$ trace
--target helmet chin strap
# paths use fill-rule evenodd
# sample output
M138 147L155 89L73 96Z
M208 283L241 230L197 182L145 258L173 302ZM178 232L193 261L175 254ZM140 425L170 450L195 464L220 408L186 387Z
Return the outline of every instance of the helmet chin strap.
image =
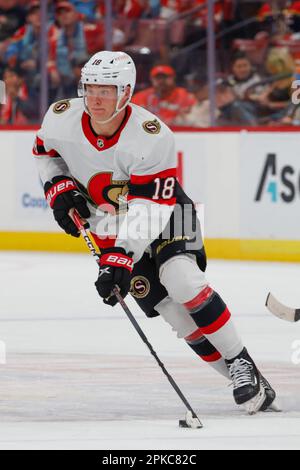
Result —
M104 124L111 122L120 112L124 110L129 103L130 102L130 98L127 100L126 101L124 105L119 109L118 108L120 103L122 99L122 97L121 95L116 104L116 106L115 110L113 113L110 118L106 119L108 120L101 121L94 119L94 120L96 123L101 125ZM87 113L92 117L92 116L87 106L86 101L86 97L85 95L83 96L84 102L84 106Z

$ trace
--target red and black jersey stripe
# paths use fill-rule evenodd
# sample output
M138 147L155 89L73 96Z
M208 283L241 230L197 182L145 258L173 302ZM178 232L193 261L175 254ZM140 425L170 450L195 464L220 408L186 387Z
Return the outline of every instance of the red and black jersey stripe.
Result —
M60 157L60 155L56 150L52 149L48 151L45 148L43 140L41 139L37 136L35 142L33 149L33 154L36 156L48 156L52 158L56 158Z
M127 198L128 201L138 198L146 199L159 204L171 205L171 206L175 205L177 201L176 192L178 182L177 181L177 168L172 168L150 175L136 175L132 174L130 178L130 183L128 184L129 192Z

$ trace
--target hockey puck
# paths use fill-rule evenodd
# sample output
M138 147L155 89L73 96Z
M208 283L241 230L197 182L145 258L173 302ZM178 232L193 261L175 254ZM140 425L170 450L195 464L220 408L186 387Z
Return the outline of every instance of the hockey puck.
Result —
M190 411L187 411L186 416L187 417L183 420L179 420L179 427L184 428L198 429L203 427L202 423L201 422L194 412L194 417Z
M184 428L188 428L190 427L186 421L187 420L179 420L179 427Z

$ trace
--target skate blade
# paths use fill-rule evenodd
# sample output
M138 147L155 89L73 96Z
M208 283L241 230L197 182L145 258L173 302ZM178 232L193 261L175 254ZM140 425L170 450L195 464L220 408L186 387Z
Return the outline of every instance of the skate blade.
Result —
M277 402L274 401L264 412L264 413L273 412L279 413L282 412L282 409Z
M257 413L260 409L264 402L266 398L265 391L262 389L261 388L257 395L247 402L242 405L246 408L246 410L249 415L253 415Z

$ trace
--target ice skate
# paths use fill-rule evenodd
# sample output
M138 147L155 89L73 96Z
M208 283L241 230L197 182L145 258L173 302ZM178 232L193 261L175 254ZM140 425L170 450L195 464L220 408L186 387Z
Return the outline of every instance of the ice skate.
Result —
M243 405L251 416L260 410L266 400L266 395L265 388L261 384L261 376L255 364L247 352L245 347L240 354L235 358L229 361L226 361L230 376L233 382L233 393L235 401L238 405Z

